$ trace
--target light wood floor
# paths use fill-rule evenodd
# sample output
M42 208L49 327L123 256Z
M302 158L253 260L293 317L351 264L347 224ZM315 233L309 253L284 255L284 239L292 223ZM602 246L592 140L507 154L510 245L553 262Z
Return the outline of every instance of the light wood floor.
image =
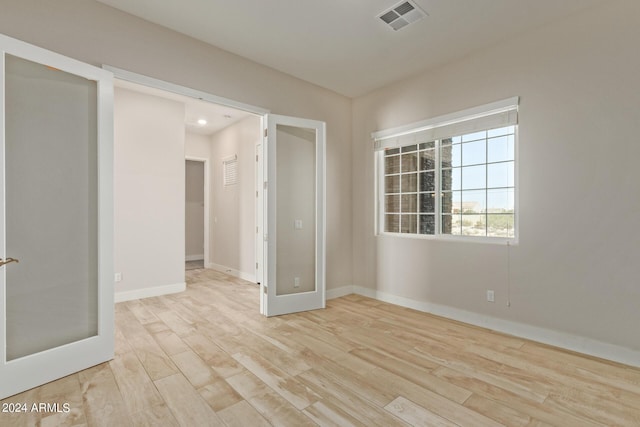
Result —
M185 293L117 304L116 359L13 397L2 402L70 403L71 413L12 415L0 412L0 425L174 426L308 426L395 426L406 425L435 426L640 426L640 370L582 356L354 295L329 301L325 310L266 319L258 314L258 287L211 270L187 271L188 289Z

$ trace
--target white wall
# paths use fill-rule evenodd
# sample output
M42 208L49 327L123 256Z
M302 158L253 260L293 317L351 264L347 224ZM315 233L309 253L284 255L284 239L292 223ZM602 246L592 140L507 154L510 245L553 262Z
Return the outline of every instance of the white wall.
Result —
M123 89L115 88L114 109L115 243L115 271L122 273L123 281L116 284L116 299L125 299L141 296L149 296L160 290L173 291L184 289L185 219L184 105L178 102Z
M552 25L546 26L441 68L398 83L353 100L354 274L355 284L371 292L477 320L486 319L489 326L508 323L509 327L541 333L540 339L549 339L558 331L557 337L574 337L570 345L582 350L602 349L596 353L640 365L640 336L635 325L640 324L640 265L638 258L640 243L640 198L638 194L640 151L638 109L640 105L640 57L637 44L640 39L640 1L615 1ZM374 236L373 149L370 133L517 95L521 96L519 135L519 245L512 247L509 262L506 246ZM511 307L506 306L508 262L510 270ZM485 289L496 290L496 304L486 302ZM550 341L563 345L561 338Z
M212 267L224 270L230 269L232 273L249 280L255 280L255 164L255 144L261 140L261 119L255 115L234 124L211 136L211 209L210 228L211 232L210 245L210 263ZM225 187L223 181L223 159L237 155L238 167L238 183Z
M204 260L204 248L205 230L204 226L205 216L204 208L205 198L205 162L187 160L185 168L185 258L187 261L192 260Z
M187 132L185 136L185 157L191 157L201 159L210 159L211 141L209 136L208 136Z
M352 284L351 203L351 100L345 97L164 28L93 1L75 0L48 2L37 0L1 0L0 28L3 33L94 65L106 64L200 90L249 104L268 108L274 113L327 121L327 289ZM184 245L176 240L175 245Z

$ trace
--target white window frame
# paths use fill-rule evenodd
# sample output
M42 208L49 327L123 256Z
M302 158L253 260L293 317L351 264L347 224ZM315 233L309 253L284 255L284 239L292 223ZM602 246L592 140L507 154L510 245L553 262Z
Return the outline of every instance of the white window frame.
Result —
M518 154L518 114L519 96L507 99L394 128L378 131L370 134L374 142L375 210L375 234L421 239L506 244L519 244L519 194L518 171L519 167ZM450 137L514 125L514 237L481 236L442 234L442 215L440 203L441 183L440 140ZM434 235L415 233L385 232L385 192L385 162L384 149L398 148L437 140L435 152L436 158L435 188L436 192L435 209L435 231Z

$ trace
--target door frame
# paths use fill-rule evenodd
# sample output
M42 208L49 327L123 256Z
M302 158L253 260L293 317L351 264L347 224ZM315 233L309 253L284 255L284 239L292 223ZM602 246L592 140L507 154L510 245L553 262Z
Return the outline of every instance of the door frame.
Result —
M322 145L322 161L321 168L322 172L321 193L320 191L322 207L326 206L325 178L326 174L326 123L317 121L283 116L271 115L268 109L247 104L201 91L154 78L108 65L102 65L103 69L113 72L114 78L166 91L233 108L254 114L261 118L261 132L267 129L269 117L278 117L286 119L299 120L318 123L322 123L322 133L325 141ZM258 263L262 262L262 269L256 268L256 281L260 282L260 314L267 314L267 298L264 298L268 290L267 280L269 273L268 257L269 251L269 244L267 232L270 228L266 221L269 221L266 209L268 193L267 161L269 156L267 152L268 148L267 135L265 134L262 141L262 158L259 159L257 168L262 167L263 175L263 187L259 183L259 177L255 177L263 200L262 206L256 206L262 209L262 215L256 214L256 227L262 227L263 236L256 236L255 245L263 245L263 259L255 259ZM326 257L324 253L317 255L318 265L321 265L322 272L318 279L322 294L322 306L317 308L324 308L326 297L326 276L325 272L326 266ZM326 215L323 209L320 221L315 225L322 230L318 235L322 243L322 247L326 249ZM262 222L257 224L261 218Z
M255 115L260 118L260 133L264 129L266 122L265 116L271 111L264 108L239 102L202 91L179 85L105 64L101 67L113 73L115 79L121 80L181 95L220 105L244 111ZM258 221L265 216L264 211L264 202L259 207L256 202L256 210L262 209L262 213L256 212L256 222L255 226L263 231L263 223ZM263 259L256 258L256 262L263 268L256 268L256 281L262 284L263 281L259 274L264 274L265 263ZM263 244L263 236L258 236L255 241L256 248L254 250L257 258L259 250L264 250L256 247ZM207 240L205 248L205 267L207 267L209 250ZM262 294L261 292L260 312L262 313ZM258 144L262 144L263 140L259 140ZM212 172L207 168L206 173ZM256 180L263 179L256 177ZM187 155L184 159L189 159ZM259 162L262 163L262 157ZM261 186L259 190L262 192Z
M186 161L191 161L203 163L204 173L204 234L203 238L204 240L203 244L204 258L204 266L206 269L209 262L209 254L210 232L210 225L209 221L210 217L210 193L209 195L210 187L210 170L209 172L210 159L191 156L185 156L185 169L186 167ZM185 202L185 208L186 206L186 200Z
M0 399L57 379L112 359L114 355L114 297L113 286L114 280L113 205L113 74L106 70L0 34L0 66L4 77L5 54L42 64L97 82L98 106L97 110L98 202L98 326L97 335L6 362L5 306L6 270L7 266L0 268L0 372L2 379L0 383ZM4 174L5 156L5 92L4 81L0 81L0 159L1 170L0 177L0 200L3 205L0 209L0 232L3 236L0 246L0 257L5 258L12 255L6 253L6 221L4 205L6 183Z

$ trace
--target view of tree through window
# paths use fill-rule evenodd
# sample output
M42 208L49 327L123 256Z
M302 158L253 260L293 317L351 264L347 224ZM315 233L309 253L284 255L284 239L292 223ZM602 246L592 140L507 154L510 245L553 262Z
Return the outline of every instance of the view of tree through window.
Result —
M384 150L384 232L432 235L439 234L514 238L515 206L515 126L509 126L427 142Z

